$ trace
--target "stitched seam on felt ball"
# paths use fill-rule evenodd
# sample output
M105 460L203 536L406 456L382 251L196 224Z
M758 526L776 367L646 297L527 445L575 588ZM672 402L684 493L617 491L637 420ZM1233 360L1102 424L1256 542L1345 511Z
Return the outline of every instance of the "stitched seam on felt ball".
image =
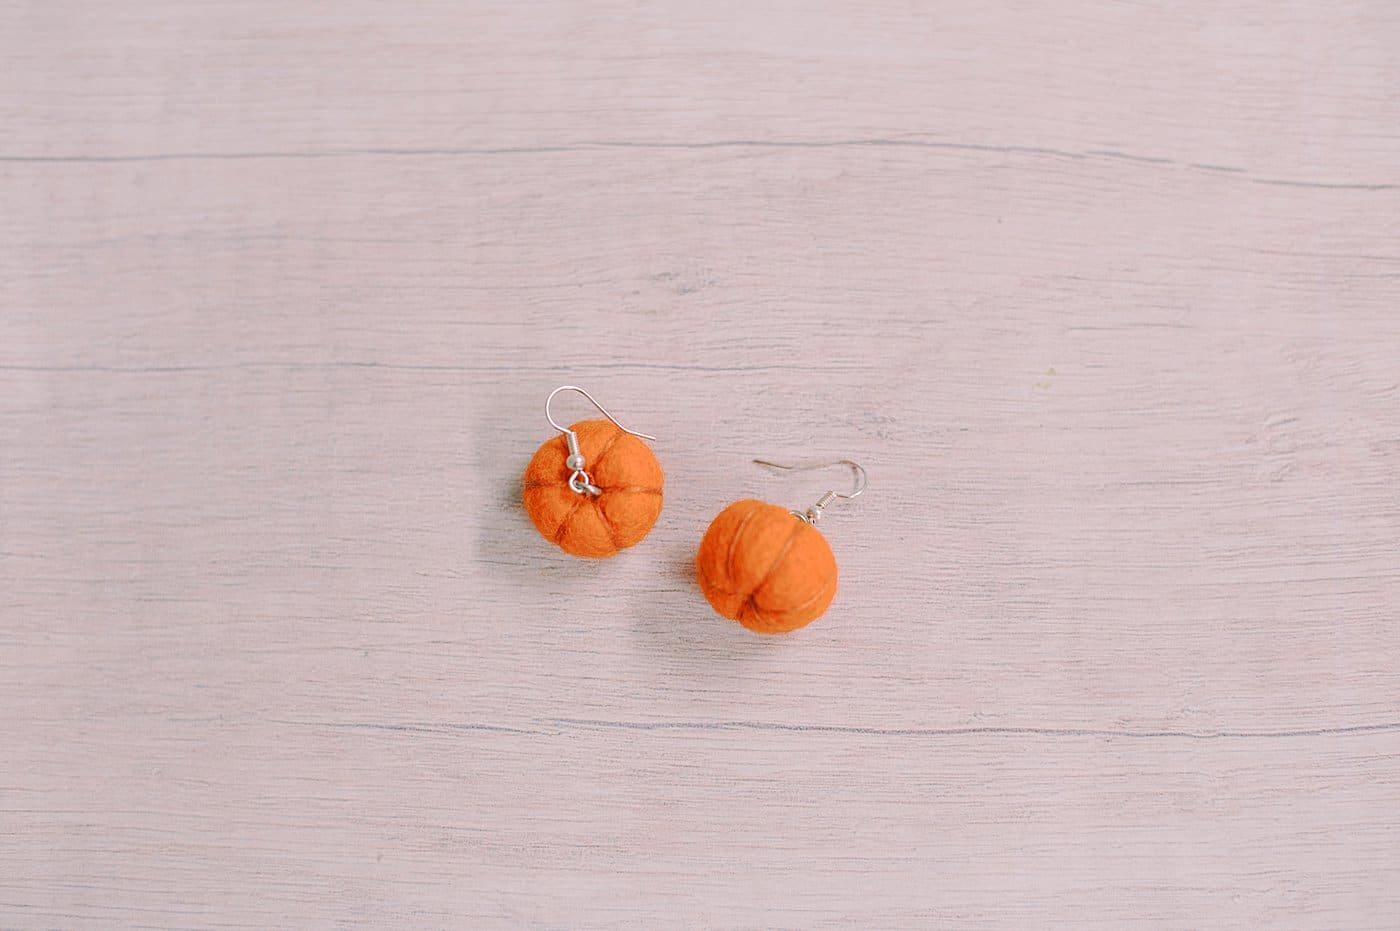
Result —
M617 431L608 441L593 460L587 464L587 468L590 472L595 471L602 463L605 457L619 440L627 433L618 426Z
M787 557L788 551L792 549L792 544L805 525L799 520L783 544L783 549L779 550L771 565L755 587L749 589L749 593L742 602L753 610L753 615L759 616L759 602L755 601L756 596L769 581Z
M756 502L750 511L742 518L731 539L725 562L725 575L732 586L733 578L733 562L742 533L756 513L764 507L763 502Z
M697 564L696 570L697 574L697 580L703 593L705 593L708 601L710 591L714 592L717 596L732 597L737 594L728 588L722 587L715 585L705 571L702 565Z
M579 509L587 502L587 496L582 494L577 497L581 500L576 501L559 525L553 537L553 543L562 547L562 539L565 534L570 521L574 518Z
M833 575L829 582L823 585L818 592L799 605L789 608L784 608L777 613L786 616L797 615L812 604L816 602L826 595L829 589L834 591L837 583L837 577Z
M745 601L738 612L740 622L746 621L755 622L764 626L768 626L771 622L762 615L754 601L751 595Z
M797 523L772 563L759 582L750 590L747 600L752 603L756 596L769 581L790 550L797 536L806 525L798 519Z
M710 582L709 578L705 572L703 564L697 562L696 568L697 580L703 593L715 588Z
M618 537L616 524L608 515L602 504L604 497L615 494L642 493L656 494L659 498L662 494L662 489L646 487L618 487L614 488L604 488L601 495L594 502L597 509L600 521L607 527L611 541L615 551L620 551L626 547L621 543Z
M708 593L712 587L701 563L697 562L696 567L696 571L697 581L703 594ZM708 594L706 596L708 601Z
M607 527L610 541L615 551L619 551L624 548L619 541L615 522L610 519L604 509L599 505L595 503L600 521ZM601 497L597 500L601 501Z

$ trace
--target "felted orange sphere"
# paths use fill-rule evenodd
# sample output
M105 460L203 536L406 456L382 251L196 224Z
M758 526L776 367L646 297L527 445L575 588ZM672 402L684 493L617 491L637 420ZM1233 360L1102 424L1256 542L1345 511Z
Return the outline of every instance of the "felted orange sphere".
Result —
M653 526L662 508L663 474L657 459L646 444L608 420L589 420L572 424L587 471L600 495L572 491L569 481L573 471L566 463L570 451L562 433L541 445L527 467L523 480L523 505L539 533L572 555L584 557L606 557L640 542Z
M837 585L837 565L826 538L815 528L783 507L747 498L729 505L712 521L701 542L697 557L697 579L706 598L718 613L760 633L781 633L799 629L822 615L833 599Z

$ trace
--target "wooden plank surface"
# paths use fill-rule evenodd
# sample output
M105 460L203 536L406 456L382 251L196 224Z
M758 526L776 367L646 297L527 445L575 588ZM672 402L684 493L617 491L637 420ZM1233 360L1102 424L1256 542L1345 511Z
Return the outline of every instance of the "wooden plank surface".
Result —
M0 12L0 926L835 927L1396 927L1400 921L1400 8L1388 3L983 4L315 3L142 0L122 4L10 2ZM822 522L841 566L841 591L826 618L788 638L760 638L710 613L693 582L692 554L711 516L739 496L805 507L827 478L777 478L746 464L754 457L852 456L869 469L870 490ZM544 394L563 382L582 383L655 442L668 479L664 514L644 544L610 561L574 561L537 538L518 504L520 471L545 437Z

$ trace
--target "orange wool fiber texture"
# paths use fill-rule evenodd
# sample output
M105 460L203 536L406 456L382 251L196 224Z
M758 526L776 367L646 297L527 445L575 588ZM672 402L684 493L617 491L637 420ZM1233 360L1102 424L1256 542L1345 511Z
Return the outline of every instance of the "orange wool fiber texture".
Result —
M573 492L568 483L573 471L565 463L570 452L563 434L542 443L523 475L523 505L540 534L573 556L605 558L640 542L652 528L662 509L663 473L655 456L645 443L607 420L590 420L572 424L592 483L603 490L599 496Z
M837 565L829 545L821 532L783 507L747 498L729 505L714 519L701 541L697 557L697 579L706 598L719 615L735 620L752 631L770 634L788 632L805 626L825 613L837 590Z

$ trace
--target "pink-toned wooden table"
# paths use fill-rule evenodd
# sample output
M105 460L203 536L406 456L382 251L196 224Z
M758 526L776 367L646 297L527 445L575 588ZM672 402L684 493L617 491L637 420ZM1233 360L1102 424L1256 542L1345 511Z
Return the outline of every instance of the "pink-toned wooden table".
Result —
M1392 929L1400 923L1400 12L1394 3L984 4L140 2L20 2L0 12L0 926L589 928L1264 927ZM692 552L712 514L741 495L806 506L826 478L780 479L746 464L754 457L852 456L870 470L870 491L822 522L841 564L841 591L825 619L790 638L761 639L711 614L692 581ZM645 544L605 563L571 561L535 537L518 504L518 474L547 431L541 401L560 382L583 383L656 442L668 479L665 512Z

